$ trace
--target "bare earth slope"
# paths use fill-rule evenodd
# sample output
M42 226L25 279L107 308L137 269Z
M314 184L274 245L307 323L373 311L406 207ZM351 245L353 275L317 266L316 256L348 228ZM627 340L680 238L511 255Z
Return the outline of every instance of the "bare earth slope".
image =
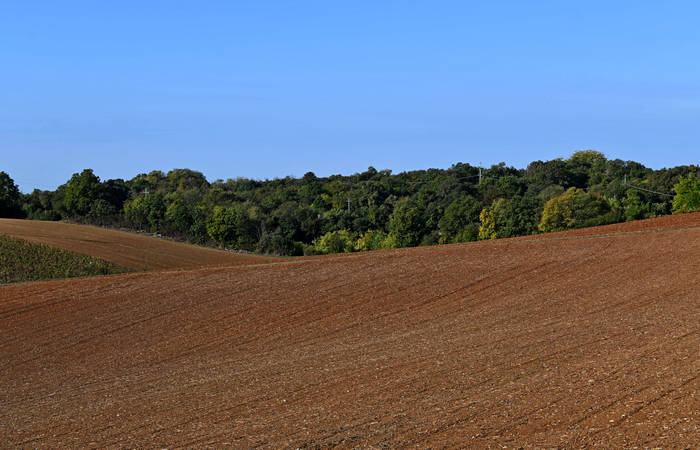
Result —
M524 446L693 447L700 441L700 236L696 215L687 215L669 229L598 236L543 240L514 240L314 258L250 267L213 268L31 283L0 287L0 441L4 446L49 447L182 447L270 447L367 446L472 447Z
M61 248L70 251L85 254L112 262L118 265L136 270L193 267L208 265L225 265L253 264L278 260L277 259L254 255L238 254L159 239L147 236L90 226L53 222L6 219L0 219L0 234Z

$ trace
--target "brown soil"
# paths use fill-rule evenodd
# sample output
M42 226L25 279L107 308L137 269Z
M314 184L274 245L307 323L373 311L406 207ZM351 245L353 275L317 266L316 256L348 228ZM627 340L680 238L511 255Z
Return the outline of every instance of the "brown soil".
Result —
M4 447L291 447L572 447L695 447L700 441L700 228L697 214L673 217L671 223L645 222L618 226L606 236L525 239L300 259L266 265L167 271L9 285L0 288L0 440Z
M670 229L700 227L700 213L691 213L689 214L664 216L651 219L593 227L564 231L533 236L521 237L516 239L523 239L536 237L551 238L579 236L584 236L612 234L622 232L639 232L652 231L662 229Z
M256 255L240 254L153 238L149 235L142 235L90 226L53 222L6 219L0 219L0 233L33 242L41 243L109 261L121 266L137 270L154 269L198 267L206 265L229 265L252 264L280 260Z

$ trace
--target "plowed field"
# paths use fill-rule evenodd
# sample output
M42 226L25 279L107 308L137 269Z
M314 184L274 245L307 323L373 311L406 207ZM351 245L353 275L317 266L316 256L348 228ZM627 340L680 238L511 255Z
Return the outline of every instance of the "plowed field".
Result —
M147 236L90 226L53 222L7 219L0 219L0 234L48 245L106 260L121 266L137 270L153 269L197 267L205 265L228 265L253 264L277 260L256 255L238 254L159 239Z
M263 265L125 274L91 279L57 280L0 287L0 440L4 447L268 447L514 447L697 447L700 433L700 214L675 217L672 225L631 224L600 235L512 240L301 259Z

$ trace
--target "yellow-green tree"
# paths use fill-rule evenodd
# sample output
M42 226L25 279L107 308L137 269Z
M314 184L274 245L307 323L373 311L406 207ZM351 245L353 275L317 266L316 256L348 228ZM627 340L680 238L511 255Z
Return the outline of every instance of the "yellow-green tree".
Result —
M672 209L674 213L685 213L700 210L700 179L696 178L691 175L681 179L673 188L676 193L676 195L673 200Z
M331 232L328 232L314 241L314 246L317 252L325 254L346 253L352 252L355 248L355 243L356 235L348 230L343 229Z
M544 206L541 219L538 227L541 232L550 232L596 225L607 223L607 219L606 214L610 211L610 207L604 199L594 194L590 194L580 189L572 187L561 195L553 198L546 202Z
M479 215L481 224L479 228L478 239L481 240L495 239L498 237L496 232L495 215L492 209L484 208Z
M536 233L542 207L542 201L537 198L521 197L517 196L510 199L499 199L493 202L491 206L481 211L480 218L479 239L486 239L505 238Z
M362 234L357 240L354 248L358 251L367 251L385 249L393 248L394 244L393 240L389 238L388 234L380 230L369 230Z

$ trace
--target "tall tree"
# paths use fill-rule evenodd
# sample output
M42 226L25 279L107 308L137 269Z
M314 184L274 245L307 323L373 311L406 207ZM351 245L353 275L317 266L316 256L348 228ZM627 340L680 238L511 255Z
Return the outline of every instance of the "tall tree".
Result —
M79 173L75 173L67 183L63 200L63 207L68 216L74 218L84 217L89 213L93 202L101 197L101 186L99 178L94 174L92 169L86 169Z
M391 235L395 240L399 247L409 247L418 245L425 233L425 221L421 207L416 201L410 198L405 198L398 201L393 212L390 217L389 229Z
M2 171L0 174L0 217L11 218L21 218L24 216L21 206L21 195L13 180L6 172Z

